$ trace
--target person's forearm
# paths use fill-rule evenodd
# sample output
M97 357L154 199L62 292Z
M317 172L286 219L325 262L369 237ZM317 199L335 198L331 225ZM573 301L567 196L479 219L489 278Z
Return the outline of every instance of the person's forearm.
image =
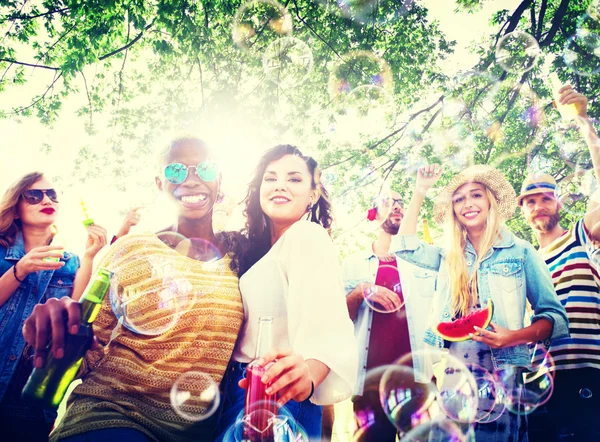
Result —
M305 361L309 368L311 378L314 384L316 389L325 379L330 372L330 368L326 365L318 360L313 359L309 359Z
M415 234L417 231L418 216L424 200L426 193L426 191L416 188L414 192L410 203L406 210L402 221L400 226L399 233L400 235L404 235Z
M350 319L353 321L355 320L358 314L358 311L364 299L362 287L359 285L352 290L346 297L346 302Z
M510 345L513 346L524 344L528 344L534 342L543 341L550 337L553 329L553 323L547 319L539 319L531 325L521 329L513 331Z
M600 139L591 121L588 117L580 117L579 124L580 128L580 132L586 143L589 149L596 179L597 182L600 183Z
M88 257L84 256L81 261L80 266L76 274L73 286L73 291L71 296L73 300L78 301L81 297L91 278L93 266L93 258Z
M0 307L5 304L8 300L13 294L19 286L20 282L16 280L13 272L13 268L11 266L0 278ZM24 279L27 275L19 275L19 279Z

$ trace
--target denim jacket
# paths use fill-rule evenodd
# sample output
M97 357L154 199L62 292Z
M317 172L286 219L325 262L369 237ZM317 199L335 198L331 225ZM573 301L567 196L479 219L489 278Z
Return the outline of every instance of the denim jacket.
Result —
M75 254L64 253L65 265L57 270L46 270L32 273L28 275L16 290L0 308L0 400L4 397L26 345L22 332L23 323L31 314L35 305L44 302L50 298L60 298L71 295L75 275L80 265L79 259ZM21 232L19 232L13 245L8 247L0 247L0 274L10 271L12 266L25 255L23 237Z
M433 296L437 272L415 266L404 259L396 259L404 296L411 351L422 350L425 331L425 321L419 321L419 318L427 317ZM377 273L379 266L379 261L369 246L369 250L351 256L343 264L344 286L347 297L357 285L362 282L375 283ZM362 395L367 370L368 348L373 317L373 310L363 301L354 320L355 334L359 348L359 371L355 388L354 394ZM419 369L425 361L413 361L415 369Z
M503 229L501 236L480 263L478 271L478 291L481 304L491 299L495 305L492 321L505 328L515 330L525 327L526 301L529 301L534 311L531 323L543 318L550 321L554 325L549 339L557 339L569 336L566 311L557 298L548 269L541 257L529 243L517 238L507 230ZM398 256L423 268L435 271L439 271L437 285L425 335L425 342L439 348L443 348L443 339L431 329L435 324L452 320L450 297L450 270L443 249L428 244L418 239L416 235L398 235L394 246ZM516 346L492 350L492 361L496 370L509 366L519 366L531 368L531 360L528 345L522 344ZM468 240L465 251L469 274L473 273L477 256L472 244Z

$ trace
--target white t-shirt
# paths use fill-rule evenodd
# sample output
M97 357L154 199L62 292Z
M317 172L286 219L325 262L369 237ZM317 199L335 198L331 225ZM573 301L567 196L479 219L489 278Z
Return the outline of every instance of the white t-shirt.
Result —
M325 229L316 223L300 220L289 228L265 255L240 278L240 287L244 305L245 319L242 331L233 354L233 359L239 362L249 362L254 358L257 342L259 318L265 316L273 316L273 339L275 348L290 348L305 359L315 359L327 365L331 370L322 384L317 387L311 400L314 404L325 405L341 401L351 396L356 379L358 360L357 347L353 331L353 324L349 317L342 284L340 268L334 246Z

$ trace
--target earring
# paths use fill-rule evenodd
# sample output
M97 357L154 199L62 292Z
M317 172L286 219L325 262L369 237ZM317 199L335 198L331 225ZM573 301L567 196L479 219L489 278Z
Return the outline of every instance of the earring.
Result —
M305 211L310 212L312 209L313 205L312 201L307 207L307 210Z
M218 203L222 203L224 200L225 195L221 192L219 191L216 196L216 198L215 202Z

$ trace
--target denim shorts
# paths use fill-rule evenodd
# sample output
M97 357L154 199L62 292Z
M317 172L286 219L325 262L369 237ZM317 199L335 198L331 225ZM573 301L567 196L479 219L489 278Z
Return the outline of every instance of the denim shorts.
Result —
M238 386L238 382L246 376L246 363L231 361L222 382L222 395L223 409L220 421L217 429L215 441L222 442L227 431L231 426L235 424L237 418L244 408L245 402L245 390ZM293 419L303 427L310 440L321 441L322 407L314 404L309 401L298 402L294 401L289 401L285 406L288 412L292 415Z

